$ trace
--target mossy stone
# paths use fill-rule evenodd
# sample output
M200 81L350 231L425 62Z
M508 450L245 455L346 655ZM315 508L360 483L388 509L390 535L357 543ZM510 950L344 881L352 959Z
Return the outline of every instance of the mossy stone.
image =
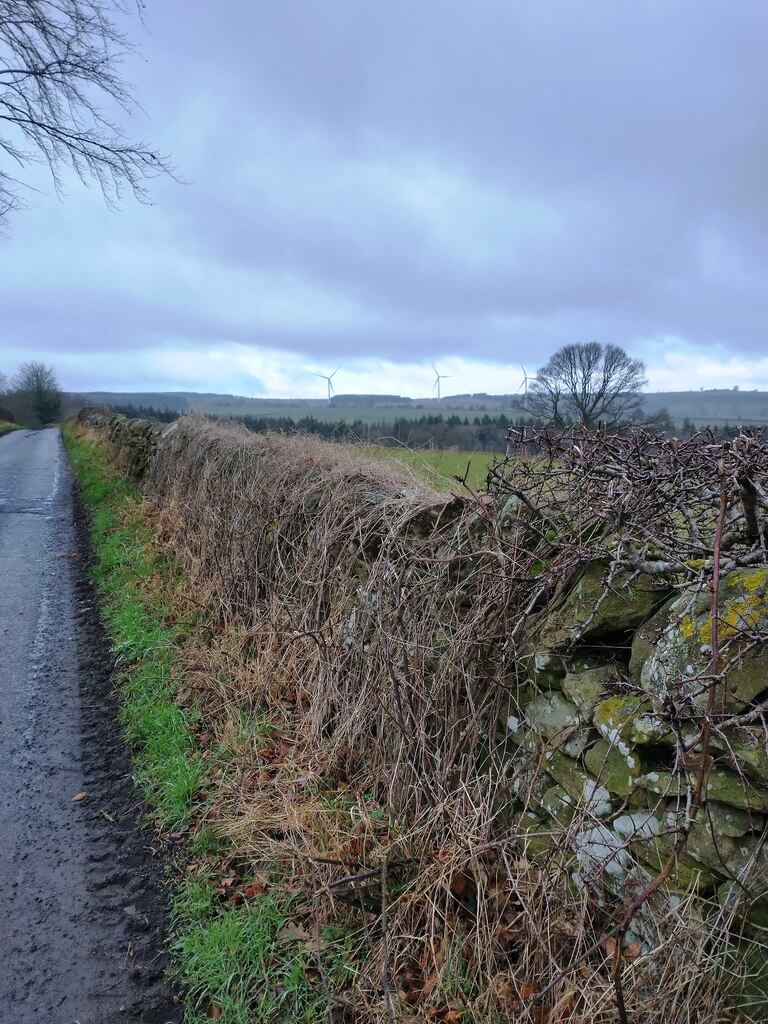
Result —
M634 629L649 617L669 591L659 589L659 580L648 575L632 576L626 571L615 573L609 587L608 581L609 571L606 561L596 561L587 565L567 592L561 602L546 618L539 633L539 642L542 647L554 651L570 649L576 642L598 638Z
M522 814L515 820L515 827L525 856L531 858L545 857L556 849L555 840L551 830L536 813L528 811Z
M562 656L546 650L537 650L524 659L529 678L537 688L544 690L559 689L566 672L566 664Z
M648 620L641 624L635 631L632 642L629 664L629 673L633 680L640 682L642 669L649 657L653 654L665 628L669 625L671 608L677 602L678 598L674 597L663 604Z
M595 779L575 760L558 750L547 750L542 759L541 766L552 779L561 786L578 807L589 811L594 817L602 817L612 813L611 793Z
M558 691L552 691L545 694L541 694L530 702L525 710L526 723L540 735L548 739L560 736L565 737L569 731L579 724L579 717L576 705Z
M676 858L670 877L671 883L685 890L696 890L704 894L714 891L719 878L711 869L688 854L682 852ZM674 849L676 839L675 835L657 835L637 848L637 855L657 874L666 864Z
M696 825L706 822L706 828L717 836L741 837L751 832L761 831L765 821L764 816L714 801L709 799Z
M621 678L621 673L615 664L586 668L580 671L569 671L562 681L562 690L570 700L574 702L582 719L587 720L591 718L595 708L604 696L607 682Z
M728 672L716 695L716 708L722 711L742 711L765 689L768 682L766 667L768 659L768 565L733 570L721 580L718 611L718 637L721 654L720 671ZM711 673L713 627L711 609L699 599L703 595L697 591L686 591L662 610L666 616L666 623L659 634L652 652L642 661L645 640L636 636L632 663L636 677L640 661L639 682L643 689L660 701L677 696L679 691L700 708L705 708L708 698L707 679Z
M750 786L737 774L721 769L710 771L705 788L706 799L736 807L761 813L768 811L768 791L756 789ZM637 785L652 792L667 796L684 796L695 786L695 779L692 774L689 779L680 775L662 771L651 771L638 778Z
M735 761L735 765L760 783L768 784L768 747L764 726L748 726L723 730L723 734L715 734L712 738L711 743L713 748L722 752L729 761ZM765 671L768 675L768 663Z
M609 697L601 701L595 708L593 718L593 724L601 734L613 744L619 739L625 742L631 741L632 724L638 716L650 710L652 706L650 701L644 697L632 694L626 694Z
M566 827L571 823L577 811L577 805L569 793L561 785L555 785L547 790L544 794L541 803L542 809L561 826Z
M628 748L620 740L620 745L613 745L605 739L601 739L584 754L585 765L598 782L612 793L624 797L628 796L635 788L636 779L645 772L637 752Z

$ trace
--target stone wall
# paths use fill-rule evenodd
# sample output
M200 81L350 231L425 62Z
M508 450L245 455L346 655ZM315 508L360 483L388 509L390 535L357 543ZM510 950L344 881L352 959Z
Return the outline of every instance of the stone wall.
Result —
M146 475L160 437L166 428L165 424L138 418L129 418L121 414L115 413L107 407L84 407L78 414L78 422L103 431L113 446L113 452L118 464L128 477L136 482L143 480Z
M768 847L765 842L768 817L768 565L759 561L726 571L719 587L720 661L712 677L712 589L706 573L618 571L605 538L591 552L585 549L539 603L532 601L514 641L514 663L503 668L510 698L497 726L494 755L503 752L504 774L512 789L501 817L524 839L528 856L558 862L570 872L574 885L600 893L632 893L657 874L676 850L666 890L672 900L695 888L709 907L719 905L751 929L768 927ZM437 543L431 561L445 565L445 579L457 587L455 607L487 593L484 580L497 576L510 548L543 531L535 521L532 535L520 515L534 516L524 503L456 499L451 504L452 538ZM174 438L164 450L197 444L195 430L135 420L92 409L81 412L80 420L105 432L124 470L139 482L148 474L159 443ZM375 587L377 543L361 549L342 647L350 676L356 674L351 658L369 664L375 650ZM243 519L277 546L284 524L274 509L260 527L251 508ZM398 522L392 492L379 527ZM472 637L473 652L499 644L495 637ZM559 528L555 514L547 510L545 542ZM329 571L319 586L341 587L338 572ZM410 531L404 543L424 543L423 532ZM433 636L445 638L446 625L436 621ZM186 522L189 534L195 531L200 511ZM269 581L278 591L290 574ZM435 607L425 601L421 614L432 615ZM514 607L503 612L512 619L521 615ZM262 469L270 457L266 448L260 455ZM479 654L470 671L477 675ZM538 567L529 559L528 575ZM173 466L162 472L171 480Z
M531 849L545 852L562 843L565 828L577 884L599 881L600 886L625 887L628 874L649 879L669 857L681 832L691 830L669 878L674 888L697 890L739 907L739 912L751 925L768 927L768 848L764 842L768 800L768 734L764 710L768 691L768 566L734 569L721 581L719 613L723 679L711 680L712 632L711 593L696 587L672 593L668 584L641 577L628 584L618 578L604 599L605 564L591 563L562 595L557 608L547 608L529 628L530 652L523 670L530 692L521 712L516 706L500 727L531 758L522 819L531 835ZM717 716L705 754L700 740L710 686L714 685ZM687 818L701 773L703 777L703 805L692 823Z

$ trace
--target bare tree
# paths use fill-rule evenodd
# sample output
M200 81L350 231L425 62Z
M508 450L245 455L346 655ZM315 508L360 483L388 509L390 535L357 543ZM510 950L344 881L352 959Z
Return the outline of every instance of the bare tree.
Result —
M128 113L138 107L129 86L117 73L121 58L132 48L113 20L113 15L128 12L129 0L0 0L0 119L4 127L0 137L0 153L6 156L6 163L23 170L32 159L47 163L57 191L61 190L60 168L70 166L83 181L96 180L110 206L118 201L127 186L139 200L146 200L145 180L171 170L166 160L141 142L128 141L119 126L98 105L104 100ZM0 165L0 223L24 204L18 194L24 183Z
M51 367L36 361L29 361L20 365L12 381L11 388L12 404L27 422L44 426L57 420L61 412L61 392L55 372Z
M575 421L593 430L601 421L609 428L614 428L638 415L642 401L639 392L646 384L645 367L641 360L631 358L619 345L591 343L567 345L555 352L546 365L537 370L535 382L530 387L532 412L549 422L561 427L568 421Z

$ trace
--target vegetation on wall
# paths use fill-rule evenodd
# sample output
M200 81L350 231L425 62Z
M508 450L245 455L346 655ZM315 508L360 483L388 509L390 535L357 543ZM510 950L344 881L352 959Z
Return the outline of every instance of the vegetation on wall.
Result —
M739 894L760 892L763 815L754 749L733 736L764 721L764 695L737 676L741 706L718 702L729 686L706 658L671 704L643 681L648 642L641 630L680 595L684 610L727 590L711 574L755 573L765 561L765 441L745 435L732 447L704 434L684 445L652 436L538 435L496 470L492 492L470 499L434 493L382 466L362 466L358 454L305 437L257 436L235 426L187 419L171 426L149 462L136 456L149 433L112 422L120 458L143 474L160 516L160 542L183 563L202 627L185 661L184 692L195 699L210 750L226 750L228 768L217 773L203 820L215 842L222 914L257 914L264 894L291 896L293 935L309 957L294 961L306 987L292 1019L310 1020L320 1005L343 1020L376 1021L403 1014L425 1021L638 1021L714 1019L760 1003L760 960L759 901L745 906ZM197 972L196 1001L230 1022L256 1016L281 989L258 990L235 971L223 994ZM722 613L731 625L714 644L718 665L733 662L743 643L756 652L765 641L756 607L738 594ZM710 848L729 855L733 845L759 851L739 867L701 862ZM735 870L738 887L720 891ZM708 623L691 619L697 638ZM675 665L672 649L658 665Z

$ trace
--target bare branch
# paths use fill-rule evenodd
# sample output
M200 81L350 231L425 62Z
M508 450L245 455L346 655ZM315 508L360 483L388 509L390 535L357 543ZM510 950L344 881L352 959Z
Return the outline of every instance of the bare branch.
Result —
M47 163L56 189L61 192L61 167L69 167L85 182L95 179L109 205L117 204L126 186L139 201L147 201L146 181L164 174L174 175L167 159L142 142L128 139L117 122L107 115L99 104L101 100L128 114L139 108L128 85L117 72L122 58L133 48L112 19L115 13L127 13L131 5L121 0L0 0L0 121L5 126L0 138L0 150L22 169L31 161ZM0 166L0 222L11 212L23 206L18 190L22 183Z

